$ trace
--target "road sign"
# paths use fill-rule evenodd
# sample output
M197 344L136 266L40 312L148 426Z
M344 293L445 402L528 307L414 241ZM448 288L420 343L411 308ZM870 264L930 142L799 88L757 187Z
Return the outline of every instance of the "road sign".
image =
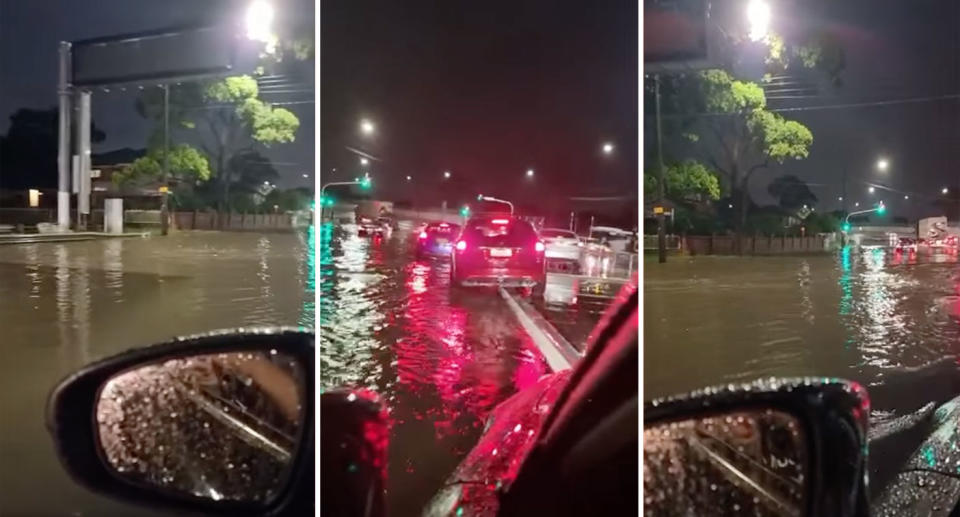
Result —
M662 206L656 206L653 208L654 214L663 214L664 212L664 207Z
M115 36L72 42L72 85L77 86L94 86L154 80L161 81L166 80L224 74L232 70L234 66L237 41L234 28L228 25L221 26L178 28Z
M169 187L165 186L162 186L158 189L160 193L164 193L165 194L169 192Z

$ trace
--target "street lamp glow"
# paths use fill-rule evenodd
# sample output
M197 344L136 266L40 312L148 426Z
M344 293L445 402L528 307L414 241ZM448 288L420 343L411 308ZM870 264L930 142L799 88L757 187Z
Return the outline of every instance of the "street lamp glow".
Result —
M948 194L948 188L944 187L941 191L944 195Z
M854 206L857 207L859 207L859 202L855 202Z
M839 196L838 199L838 201L843 201L843 197L841 196Z
M533 169L529 169L526 171L526 175L528 178L532 178L534 175L534 171Z
M363 134L368 135L374 134L375 129L375 125L370 121L366 119L361 121L360 128Z
M873 193L875 192L875 188L872 186L871 185L868 189L869 193Z
M909 200L909 196L908 195L904 195L904 200Z
M360 161L361 165L368 165L369 162L367 158L363 157L361 157Z
M446 171L443 173L444 179L448 179L451 177L451 173L448 171Z
M881 171L885 171L888 169L889 163L887 159L883 158L882 158L877 161L876 168Z
M408 182L412 180L412 177L409 175L406 176L406 181L408 181Z
M303 179L304 178L308 178L309 176L309 175L305 173L306 174L302 174Z
M609 143L604 143L602 147L602 151L606 154L610 154L613 152L614 148L613 144L608 142Z
M768 34L771 18L771 10L769 4L763 0L750 0L748 5L746 14L749 25L749 36L752 41L760 41Z
M273 20L275 15L273 6L265 0L256 0L249 5L246 14L245 21L247 36L250 40L264 42L268 42L273 38L272 29Z

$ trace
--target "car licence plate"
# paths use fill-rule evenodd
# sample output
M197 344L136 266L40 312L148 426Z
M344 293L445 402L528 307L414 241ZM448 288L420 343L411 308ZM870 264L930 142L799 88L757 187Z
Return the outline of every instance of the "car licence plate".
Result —
M491 248L490 251L490 257L512 257L512 250L505 248Z
M449 243L448 239L442 238L438 238L437 237L436 242L438 245L445 245Z

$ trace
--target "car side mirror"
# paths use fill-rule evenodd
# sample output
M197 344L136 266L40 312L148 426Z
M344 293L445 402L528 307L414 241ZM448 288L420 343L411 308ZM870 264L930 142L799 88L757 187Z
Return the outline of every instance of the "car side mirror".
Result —
M866 439L869 400L864 389L855 383L836 380L808 379L759 381L754 383L701 390L687 395L647 402L644 415L644 506L653 514L708 515L720 508L732 509L736 513L755 515L813 516L817 515L868 516Z
M296 515L314 512L314 333L279 329L221 332L185 338L123 353L90 365L64 379L52 392L47 406L47 424L63 467L77 483L95 492L132 503L186 513L240 516L267 515Z

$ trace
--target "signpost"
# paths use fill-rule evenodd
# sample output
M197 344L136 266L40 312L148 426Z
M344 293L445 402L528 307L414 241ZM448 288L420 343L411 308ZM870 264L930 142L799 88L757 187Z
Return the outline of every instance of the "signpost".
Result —
M163 186L168 182L168 124L169 82L227 75L233 68L240 35L235 27L226 24L214 26L183 27L60 43L58 93L59 97L57 222L61 230L69 230L71 184L78 197L78 224L83 229L90 210L89 204L91 167L90 152L90 115L92 88L120 84L145 84L164 87L164 145ZM162 233L167 233L167 192L162 192ZM71 114L75 109L77 118L75 133L71 139ZM77 158L77 168L72 168L72 156ZM72 171L76 174L71 182Z

